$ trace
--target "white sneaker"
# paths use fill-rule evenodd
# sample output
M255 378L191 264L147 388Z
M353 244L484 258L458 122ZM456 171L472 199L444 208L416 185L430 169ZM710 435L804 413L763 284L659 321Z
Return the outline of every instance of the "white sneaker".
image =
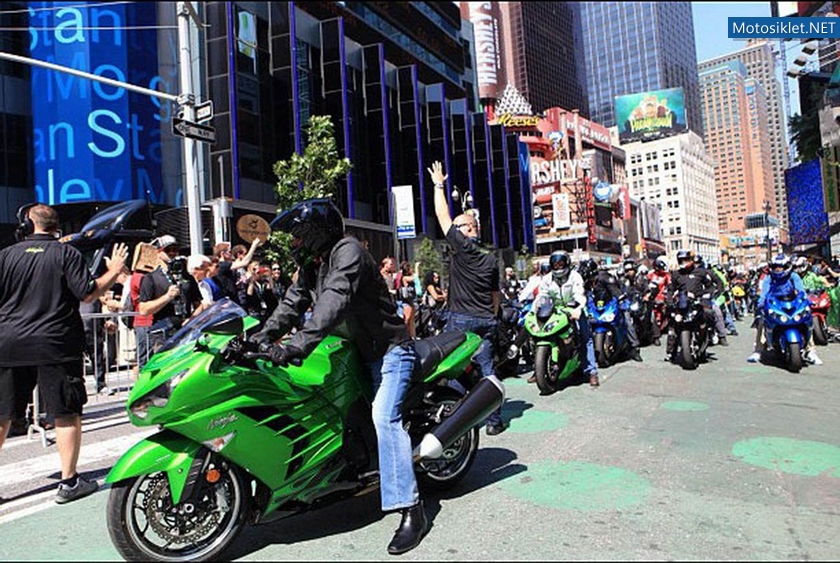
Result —
M760 359L762 355L758 352L754 352L747 358L747 362L753 363L757 363Z
M812 350L805 353L805 360L810 363L818 366L823 364L823 362L818 356L815 351Z

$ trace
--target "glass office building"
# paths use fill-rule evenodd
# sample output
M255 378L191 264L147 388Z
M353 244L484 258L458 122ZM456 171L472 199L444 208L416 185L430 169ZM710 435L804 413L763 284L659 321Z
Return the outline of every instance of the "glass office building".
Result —
M349 224L387 249L391 235L390 186L413 185L417 232L440 239L427 170L433 160L443 161L449 174L447 193L469 190L480 213L481 237L502 249L533 245L526 195L529 191L527 171L520 164L516 135L487 123L477 101L471 24L461 19L457 4L430 2L202 2L195 5L208 28L193 31L193 91L199 101L213 100L216 144L198 143L199 186L203 203L222 197L233 199L234 207L269 214L274 210L274 163L306 148L305 125L310 115L331 115L341 155L351 159L353 170L335 194ZM76 206L138 198L179 209L159 224L187 244L182 141L171 132L177 105L75 77L15 63L0 63L0 143L0 157L16 164L2 166L0 184L0 221L5 220L21 205L34 200ZM176 2L71 5L57 2L4 3L2 7L19 9L3 21L9 27L21 27L21 34L2 33L3 49L155 89L179 93ZM206 233L214 231L208 210L204 219Z
M590 118L609 127L615 125L614 98L618 96L663 89L682 87L685 92L688 128L703 137L703 124L700 102L692 10L690 2L581 2L581 9Z
M331 115L341 155L350 159L354 167L335 195L347 219L390 235L391 205L389 187L410 184L414 191L416 232L437 238L441 237L434 214L433 189L426 170L435 159L443 162L449 175L447 193L470 190L479 212L483 239L504 249L533 244L527 210L522 194L528 194L527 170L520 168L516 136L488 123L477 104L470 37L471 24L462 20L457 4L426 2L208 2L206 47L208 91L215 104L218 141L210 151L210 198L226 197L273 204L273 163L305 148L305 126L309 115Z

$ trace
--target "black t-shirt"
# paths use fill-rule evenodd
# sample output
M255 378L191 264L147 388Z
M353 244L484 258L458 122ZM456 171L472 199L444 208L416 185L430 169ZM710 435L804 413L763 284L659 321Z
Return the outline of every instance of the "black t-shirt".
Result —
M220 261L218 265L217 275L213 278L219 287L221 298L228 297L236 302L239 302L236 282L237 278L236 272L231 269L232 262L226 261Z
M95 282L80 252L71 246L60 243L51 234L30 235L26 240L0 251L0 367L32 366L81 360L85 347L84 329L79 310L80 302L95 289Z
M494 316L492 292L499 291L500 279L496 257L492 251L462 234L453 223L446 236L452 250L452 257L450 267L449 306L452 312L485 318Z
M186 280L179 283L180 298L185 305L182 316L177 315L175 300L170 301L154 315L153 323L170 318L182 321L189 317L202 298L196 282L190 275ZM159 267L142 278L140 285L139 303L152 301L167 293L169 287L175 283L171 275Z

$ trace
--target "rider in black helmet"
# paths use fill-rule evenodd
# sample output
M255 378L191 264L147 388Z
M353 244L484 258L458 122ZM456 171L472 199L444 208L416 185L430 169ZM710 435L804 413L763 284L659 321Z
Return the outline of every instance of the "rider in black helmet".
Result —
M329 199L312 199L297 204L277 217L272 224L273 229L292 234L292 255L299 267L297 282L290 287L261 332L252 339L263 344L275 342L293 327L300 328L286 344L273 344L270 349L272 361L283 366L306 357L327 334L338 334L355 342L363 359L370 368L375 392L372 414L377 436L379 454L381 505L383 511L402 510L402 522L388 548L390 554L403 553L417 546L430 527L420 498L414 472L411 441L402 424L400 407L417 358L413 347L407 344L408 337L403 320L397 314L396 305L374 259L358 240L344 234L344 222L340 212ZM313 306L311 317L300 326L300 318Z
M638 295L640 300L644 293L636 285L636 262L632 259L626 259L622 265L623 277L619 282L623 287L623 295L628 298ZM642 360L639 350L640 342L635 321L629 307L625 307L623 311L627 334L628 341L631 348L630 353L630 357L635 361L641 362ZM645 293L647 288L644 288Z

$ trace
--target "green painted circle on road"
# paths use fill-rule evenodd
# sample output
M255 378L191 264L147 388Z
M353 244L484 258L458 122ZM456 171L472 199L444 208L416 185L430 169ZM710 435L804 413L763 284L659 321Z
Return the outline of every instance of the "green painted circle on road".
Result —
M708 410L709 406L705 403L689 401L666 401L660 405L660 408L676 411L699 411Z
M543 411L528 410L523 412L522 416L511 420L510 432L519 433L536 433L556 430L565 427L568 421L567 417L562 413Z
M641 504L646 500L651 489L651 485L647 480L636 474L620 468L603 466L582 462L547 461L529 464L526 472L515 478L502 481L501 486L504 491L527 502L551 508L584 511L607 511L627 508Z
M527 384L527 378L519 377L510 377L503 380L503 384L506 386L518 386Z
M736 443L732 449L733 455L752 465L768 469L781 471L787 473L808 476L817 476L830 471L832 476L840 478L840 447L822 442L797 440L783 437L762 437Z

